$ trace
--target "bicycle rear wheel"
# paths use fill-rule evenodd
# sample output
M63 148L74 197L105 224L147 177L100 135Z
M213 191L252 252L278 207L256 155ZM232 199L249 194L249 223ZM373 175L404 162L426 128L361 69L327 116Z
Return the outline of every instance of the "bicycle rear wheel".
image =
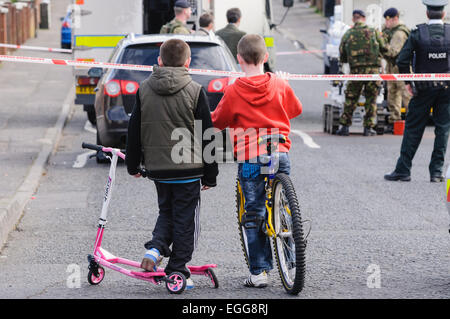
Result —
M242 222L242 219L245 212L244 203L245 205L245 200L244 196L239 180L239 178L237 178L236 185L236 209L238 221L238 227L241 244L242 249L244 254L245 261L247 265L248 268L249 266L248 249L248 244L244 226Z
M294 187L288 175L280 173L275 178L273 182L273 206L272 221L276 234L273 238L274 250L278 268L282 283L288 294L296 295L303 289L305 276L305 256L306 242L303 231L299 204Z

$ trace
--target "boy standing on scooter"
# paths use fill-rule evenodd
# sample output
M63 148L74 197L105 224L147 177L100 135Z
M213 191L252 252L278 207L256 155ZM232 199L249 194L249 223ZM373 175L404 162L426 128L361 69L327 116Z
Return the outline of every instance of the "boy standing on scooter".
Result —
M245 213L242 220L247 238L250 274L243 284L248 287L265 287L268 283L267 273L272 269L272 254L269 238L263 233L262 228L266 215L264 177L260 172L264 165L259 156L265 152L265 148L258 147L257 143L259 137L276 133L288 137L290 130L290 120L301 114L303 107L286 80L271 73L264 73L264 63L269 59L264 39L258 35L246 35L239 41L237 58L246 76L238 79L235 83L227 88L221 101L211 116L215 127L222 130L228 127L242 132L258 132L254 134L245 134L243 138L238 136L234 151L239 164L238 169L239 180L245 197ZM292 142L287 137L286 144L279 144L279 167L278 172L289 174L290 168L288 153Z
M186 289L192 288L193 284L186 264L191 260L199 233L200 190L205 190L216 186L216 177L218 173L217 163L205 163L202 154L206 144L201 141L194 141L194 122L201 123L202 133L212 125L208 99L201 85L193 81L188 72L191 59L191 52L187 42L173 38L161 44L158 66L154 66L152 75L142 83L136 95L136 103L129 121L126 164L129 174L139 178L141 163L148 173L148 177L154 181L158 195L159 215L153 233L152 240L145 244L147 251L140 266L147 271L154 271L164 256L170 258L164 272L168 274L176 271L184 274L187 279ZM179 151L174 151L181 141L172 139L183 138L183 155L180 160ZM197 160L186 160L186 153L189 159L197 158Z

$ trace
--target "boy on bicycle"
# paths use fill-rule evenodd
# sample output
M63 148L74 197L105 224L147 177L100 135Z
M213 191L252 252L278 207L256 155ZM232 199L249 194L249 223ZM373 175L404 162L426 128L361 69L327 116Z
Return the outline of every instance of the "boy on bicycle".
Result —
M190 261L199 235L200 190L205 190L216 186L216 177L218 173L218 163L205 163L203 156L203 149L206 144L194 139L194 122L200 121L203 132L212 126L208 99L201 85L193 81L187 70L191 61L191 52L187 43L177 39L171 39L162 44L158 61L159 66L154 66L152 75L140 84L140 88L136 95L136 103L129 121L126 162L128 173L139 178L141 162L156 186L159 209L159 215L153 233L152 240L144 244L147 251L140 266L147 271L154 271L163 257L170 257L164 272L168 274L176 271L185 275L187 282L186 289L191 289L193 284L186 264ZM175 158L180 152L174 151L181 142L183 146L182 153L188 155L188 160ZM181 133L182 142L173 139L175 131Z
M258 138L262 136L276 133L288 137L290 130L290 120L301 114L302 106L288 82L272 73L264 73L264 64L269 58L264 39L258 35L246 35L239 41L237 58L246 76L237 79L235 83L227 88L221 101L211 116L215 127L222 130L228 127L231 131L250 132L244 136L237 134L231 139L235 143L234 152L238 162L238 175L245 199L245 212L242 222L244 226L247 239L250 274L243 284L248 287L266 287L268 283L267 273L272 269L272 255L269 237L265 235L262 229L266 214L265 203L265 189L264 176L260 174L265 161L259 156L266 153L266 148L258 146ZM289 174L290 168L288 153L292 142L287 138L286 143L279 145L279 163L278 172Z

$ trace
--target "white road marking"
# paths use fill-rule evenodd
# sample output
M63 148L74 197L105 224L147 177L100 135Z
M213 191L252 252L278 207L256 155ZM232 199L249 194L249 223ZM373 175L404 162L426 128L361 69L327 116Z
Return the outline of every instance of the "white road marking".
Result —
M299 130L291 130L291 132L299 136L303 139L304 144L311 148L316 149L320 149L321 147L316 143L314 141L311 136L310 136L304 132Z
M87 161L91 155L96 154L96 151L91 150L91 151L86 152L81 154L77 156L77 158L72 167L75 168L82 168L86 165Z
M95 127L87 120L85 125L84 128L87 131L91 133L97 134L96 133L97 131Z

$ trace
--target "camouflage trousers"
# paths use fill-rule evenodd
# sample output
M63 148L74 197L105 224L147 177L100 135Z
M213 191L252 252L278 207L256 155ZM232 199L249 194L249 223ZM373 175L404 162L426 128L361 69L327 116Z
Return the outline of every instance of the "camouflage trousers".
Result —
M351 127L353 114L358 105L359 99L362 93L365 95L365 110L364 127L374 127L376 122L377 112L377 106L376 101L382 84L378 81L349 81L345 93L346 97L344 107L344 111L340 119L340 124ZM362 69L352 70L351 74L376 74L380 71L376 68L368 68L366 69Z
M388 95L388 108L390 114L388 120L390 124L394 123L396 121L401 120L401 110L402 106L407 107L412 97L410 95L407 91L404 82L391 81L387 83Z

